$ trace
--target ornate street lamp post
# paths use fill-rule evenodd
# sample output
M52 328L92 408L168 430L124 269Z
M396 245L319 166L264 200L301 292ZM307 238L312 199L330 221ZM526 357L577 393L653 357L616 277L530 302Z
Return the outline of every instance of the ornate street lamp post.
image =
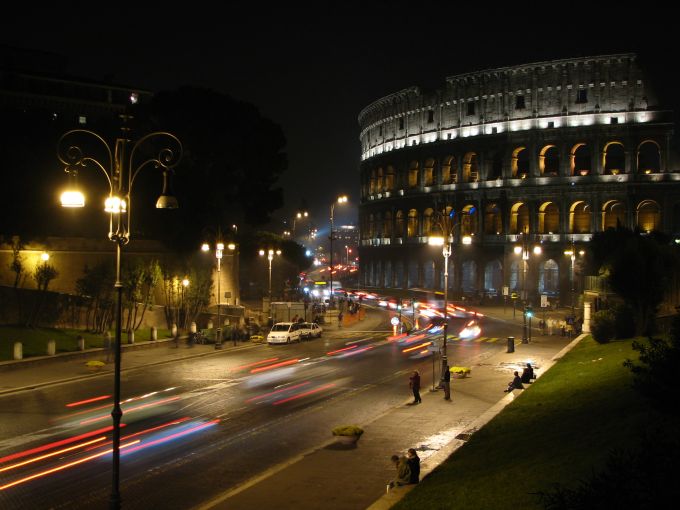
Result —
M527 328L527 315L533 313L528 306L527 284L528 270L528 263L530 256L530 252L529 241L527 237L527 232L523 232L521 235L522 244L514 247L514 252L517 256L521 254L523 265L522 292L523 308L523 330L522 343L527 344L532 333ZM542 252L542 248L537 244L533 249L533 254L539 256ZM529 329L530 327L530 323L531 315L529 315Z
M178 138L167 132L150 133L133 143L127 138L128 130L124 127L122 136L116 139L113 150L103 138L92 131L81 129L72 130L62 135L57 145L58 157L71 181L71 186L75 186L79 169L95 168L103 173L109 185L109 194L105 201L105 210L110 216L108 238L116 244L115 288L117 296L116 309L114 384L114 406L111 413L113 421L112 444L112 490L110 498L110 509L120 509L120 425L122 414L120 403L121 343L122 317L122 287L120 270L122 249L130 240L132 203L131 198L133 185L139 172L148 167L163 170L163 191L156 203L156 208L167 209L179 208L177 200L170 192L170 178L182 155L182 146ZM61 202L63 207L84 207L85 197L77 188L71 187L61 195ZM144 148L154 149L149 154L142 154Z
M329 276L330 280L329 295L329 300L330 308L333 308L333 301L334 303L333 294L333 251L334 229L334 208L337 202L339 204L347 203L348 199L349 198L345 195L337 197L337 201L332 204L330 210L330 272Z
M268 249L265 253L264 249L259 250L259 255L262 256L267 255L268 262L269 280L268 290L269 302L269 311L271 315L272 285L272 262L275 255L280 256L281 254L281 250Z

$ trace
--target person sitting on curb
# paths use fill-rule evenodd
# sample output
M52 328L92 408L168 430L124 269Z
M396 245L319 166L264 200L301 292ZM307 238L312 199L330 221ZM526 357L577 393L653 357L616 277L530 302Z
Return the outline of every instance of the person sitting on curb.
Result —
M527 365L523 370L523 372L521 376L521 382L526 384L530 384L535 377L535 375L532 367L530 363L527 363Z
M407 452L407 462L409 466L410 470L410 484L418 484L420 477L420 459L415 449L410 447Z
M397 472L397 478L389 482L389 487L401 486L406 485L410 483L411 475L411 471L406 457L402 456L392 455L391 460L395 465Z
M503 392L511 392L515 389L524 389L521 378L520 377L518 371L515 371L513 380L509 383L508 388Z

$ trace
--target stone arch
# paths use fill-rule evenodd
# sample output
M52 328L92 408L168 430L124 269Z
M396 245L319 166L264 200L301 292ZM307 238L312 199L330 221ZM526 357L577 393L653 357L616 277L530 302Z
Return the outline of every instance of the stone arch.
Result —
M374 194L376 189L376 170L372 169L370 174L369 185L369 194Z
M390 211L386 211L383 215L383 227L382 231L383 233L383 237L390 238L392 237L392 214Z
M477 209L474 205L470 204L462 207L460 222L461 222L460 229L460 233L462 236L469 235L475 235L477 231L478 227L478 214Z
M478 159L476 152L469 152L464 155L463 161L463 169L462 182L476 182L479 180Z
M430 236L431 234L433 222L433 216L434 212L432 208L427 208L423 214L423 221L422 236Z
M434 174L435 160L432 158L428 158L425 162L423 170L423 186L432 186L434 183Z
M510 265L508 284L511 291L516 292L520 292L520 287L521 281L520 276L521 272L520 263L518 260L513 260Z
M661 150L659 144L653 140L645 140L638 146L637 153L637 172L646 174L657 173L661 171L660 159L661 160L660 154Z
M465 260L462 264L461 288L463 292L468 294L472 294L476 293L478 289L477 282L477 263L473 260Z
M530 233L529 208L524 202L518 202L513 204L510 211L511 212L510 223L510 233L513 234Z
M484 234L491 235L498 235L503 233L503 227L501 210L496 203L486 204L484 218Z
M618 200L610 200L605 203L602 208L602 219L601 223L603 231L609 228L625 227L627 223L626 218L626 207L624 203Z
M409 238L418 236L418 211L415 209L410 209L408 213L407 234Z
M529 176L529 154L527 148L523 146L521 146L514 149L511 155L511 174L513 178L525 178Z
M540 152L538 161L540 174L546 176L555 176L559 175L559 151L556 145L549 144L543 147Z
M417 188L419 184L419 163L416 161L412 161L410 164L408 174L408 188Z
M418 260L410 260L408 265L407 284L407 288L419 287L420 285L418 274Z
M584 201L577 201L572 204L570 208L569 225L569 232L575 234L591 233L591 209L589 204Z
M405 225L404 212L400 210L396 212L395 221L395 237L400 238L404 237L404 229Z
M395 184L395 170L392 165L388 165L386 170L385 179L385 191L393 191Z
M559 292L559 267L556 261L552 259L550 259L539 265L539 274L538 289L540 294L547 294L551 296L556 296Z
M584 143L577 143L572 148L570 152L570 175L574 176L577 175L588 175L591 171L591 158L590 149L588 145Z
M643 232L650 232L654 230L660 230L661 224L661 209L657 202L650 200L644 200L637 205L637 225Z
M376 191L379 193L384 191L385 190L384 181L384 171L382 167L377 168L376 183Z
M490 295L500 295L502 288L502 263L498 260L493 260L486 264L484 272L484 292Z
M560 223L559 210L558 206L552 202L545 202L539 207L538 224L538 234L550 234L559 233L560 229L559 227Z
M623 143L616 141L611 141L606 144L603 150L602 157L602 163L603 173L607 175L616 175L625 173L625 151Z
M375 236L375 218L374 214L369 214L368 225L368 238L372 240Z
M457 182L457 162L455 156L447 156L444 160L442 165L441 172L441 184L445 185L449 184L453 184Z

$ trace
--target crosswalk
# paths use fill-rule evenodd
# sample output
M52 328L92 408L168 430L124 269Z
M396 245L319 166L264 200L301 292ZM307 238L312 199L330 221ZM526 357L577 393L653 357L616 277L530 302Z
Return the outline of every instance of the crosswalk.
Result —
M502 339L498 337L491 337L481 336L477 338L473 339L462 339L457 336L448 336L448 341L457 341L465 343L483 343L481 342L490 343L494 343Z

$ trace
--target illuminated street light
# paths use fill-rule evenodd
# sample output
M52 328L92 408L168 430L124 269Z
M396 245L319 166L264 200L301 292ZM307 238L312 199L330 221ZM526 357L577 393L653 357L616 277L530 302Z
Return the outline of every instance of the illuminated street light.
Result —
M218 230L218 241L215 245L215 256L217 263L217 297L216 301L217 311L217 325L215 341L215 349L222 349L222 333L221 310L221 301L222 297L221 290L221 261L223 257L223 253L225 246L223 242L219 241L221 237L221 231ZM201 248L204 252L210 251L210 246L208 243L204 243ZM234 251L236 247L235 243L231 243L227 246L230 251ZM235 266L232 263L232 268Z
M531 315L533 314L531 307L528 304L527 285L528 263L530 256L530 252L529 241L527 237L527 231L521 233L522 244L514 246L514 253L517 255L521 255L523 263L522 293L523 307L523 332L522 343L527 344L531 335L530 326ZM542 249L540 245L535 245L532 250L534 255L538 256L542 253ZM527 317L529 313L529 330L527 330Z
M330 211L330 272L329 276L330 280L329 295L330 303L330 307L333 308L334 299L333 286L333 251L334 229L334 208L336 203L343 204L348 202L348 197L345 195L340 195L337 199L331 206Z
M280 256L281 254L281 250L268 249L265 253L265 249L259 249L259 255L262 256L267 255L269 266L269 284L268 288L269 304L269 309L271 313L272 288L272 262L275 255Z
M105 211L110 214L108 238L116 244L116 280L114 286L117 295L116 312L114 384L114 406L111 413L113 421L112 442L112 490L110 498L110 508L120 509L120 425L122 414L120 398L122 307L121 257L122 247L129 242L131 227L131 200L133 184L139 172L146 168L161 169L163 176L163 190L156 203L156 209L178 209L178 201L170 192L170 178L182 155L182 146L178 138L168 132L154 132L144 136L132 144L131 151L127 153L128 145L132 143L128 138L128 128L124 126L122 136L116 139L113 150L101 136L89 130L79 129L68 131L58 141L58 159L65 167L65 171L69 177L71 187L61 194L62 207L84 207L86 197L75 187L79 170L93 167L102 171L109 185L109 194L105 201ZM141 154L142 147L154 149L151 153ZM153 141L160 144L154 148ZM122 116L124 121L130 117Z

